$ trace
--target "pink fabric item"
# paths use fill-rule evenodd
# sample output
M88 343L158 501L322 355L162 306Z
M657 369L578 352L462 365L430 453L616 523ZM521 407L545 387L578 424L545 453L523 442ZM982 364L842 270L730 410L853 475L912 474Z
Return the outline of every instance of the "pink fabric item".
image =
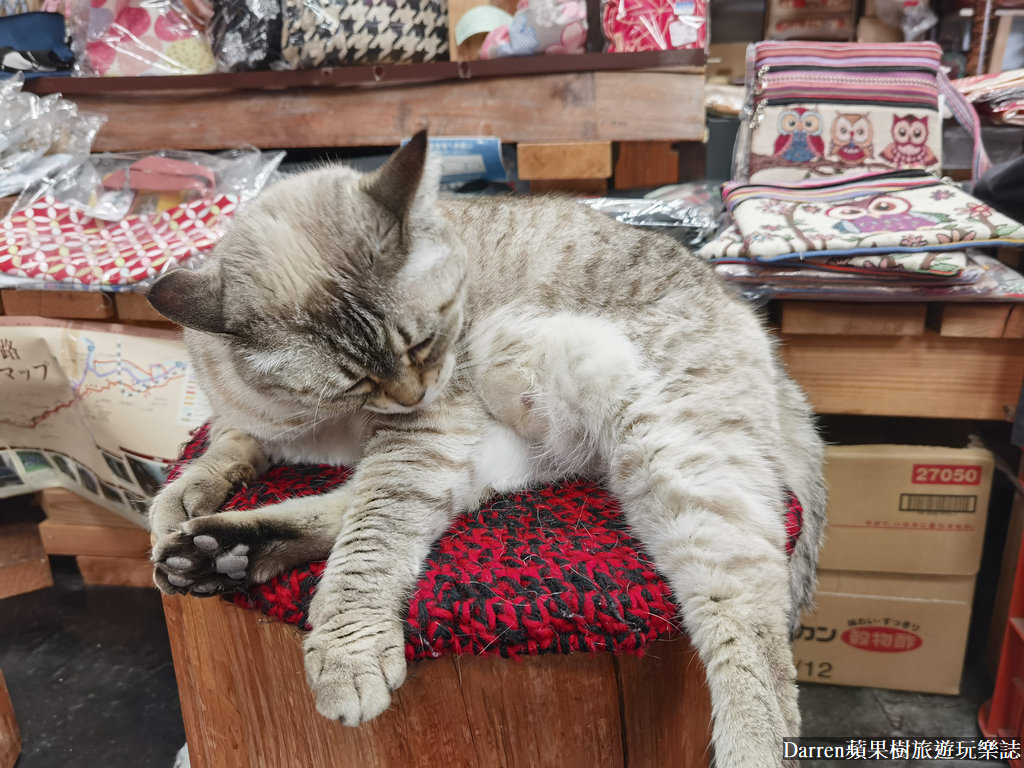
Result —
M704 49L707 44L707 0L605 0L602 12L602 25L604 34L608 42L607 52L627 52L690 49Z
M97 219L52 198L44 198L30 208L16 212L0 224L0 270L7 275L86 285L129 285L158 275L187 260L196 252L209 249L219 240L224 226L234 213L237 203L235 196L220 195L184 203L159 214L128 216L116 223Z

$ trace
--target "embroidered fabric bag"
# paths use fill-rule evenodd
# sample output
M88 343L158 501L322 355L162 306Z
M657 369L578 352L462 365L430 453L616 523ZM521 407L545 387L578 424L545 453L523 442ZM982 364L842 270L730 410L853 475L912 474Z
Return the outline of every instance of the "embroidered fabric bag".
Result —
M920 169L938 172L942 162L942 111L945 104L974 138L973 171L978 178L989 166L980 138L980 127L974 108L951 86L941 67L941 48L931 42L890 44L785 42L769 41L753 45L748 52L748 92L733 178L755 182L783 182L869 171Z
M741 258L764 262L873 254L915 253L924 258L930 251L961 250L966 246L1018 245L1024 242L1024 225L1005 216L957 187L919 169L830 180L815 179L786 185L729 183L723 186L723 199L735 225L699 251L701 256L713 260Z
M448 59L447 0L402 0L398 2L383 0L282 0L282 59L291 68L304 69L347 64L425 62Z

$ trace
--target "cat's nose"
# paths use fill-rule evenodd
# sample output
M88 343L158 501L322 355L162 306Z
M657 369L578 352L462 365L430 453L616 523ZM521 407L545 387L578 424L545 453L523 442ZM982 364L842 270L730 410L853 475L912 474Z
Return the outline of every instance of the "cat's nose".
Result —
M421 385L417 386L401 386L391 387L386 390L386 394L390 400L397 404L407 408L412 408L422 403L426 393L426 388Z

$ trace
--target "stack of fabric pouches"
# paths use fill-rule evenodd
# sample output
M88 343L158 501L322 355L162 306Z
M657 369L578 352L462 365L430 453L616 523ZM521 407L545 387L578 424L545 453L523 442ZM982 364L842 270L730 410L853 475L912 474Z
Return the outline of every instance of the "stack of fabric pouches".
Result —
M951 86L940 66L941 48L930 42L887 44L766 42L751 46L748 56L747 96L734 161L733 180L723 185L722 194L729 221L719 235L699 251L727 279L774 296L810 294L838 298L949 299L1024 298L1024 278L976 248L1024 244L1024 226L993 209L941 175L943 107L947 108L974 138L973 171L976 179L990 166L981 142L979 120L972 106Z

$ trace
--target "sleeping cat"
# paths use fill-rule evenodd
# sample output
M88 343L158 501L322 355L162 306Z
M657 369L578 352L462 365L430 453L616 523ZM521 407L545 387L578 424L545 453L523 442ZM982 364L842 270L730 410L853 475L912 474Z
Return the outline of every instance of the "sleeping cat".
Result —
M706 667L713 708L713 749L719 768L781 765L781 737L799 735L799 716L790 636L811 599L824 523L822 451L808 403L777 360L772 341L754 312L721 285L710 268L668 237L616 223L569 200L543 198L440 201L422 132L370 175L335 166L277 182L243 210L201 270L170 272L154 284L148 297L157 310L186 327L187 348L214 413L209 449L156 497L151 508L156 582L167 593L214 594L265 580L290 567L327 556L327 565L309 611L312 628L304 642L306 672L321 714L353 726L380 715L405 676L403 621L408 597L431 546L458 514L475 508L488 496L577 474L599 479L620 499L625 518L675 592L683 624ZM235 486L259 475L271 461L355 464L352 478L337 491L255 510L215 513ZM791 560L785 555L784 500L791 489L805 506L804 530Z

